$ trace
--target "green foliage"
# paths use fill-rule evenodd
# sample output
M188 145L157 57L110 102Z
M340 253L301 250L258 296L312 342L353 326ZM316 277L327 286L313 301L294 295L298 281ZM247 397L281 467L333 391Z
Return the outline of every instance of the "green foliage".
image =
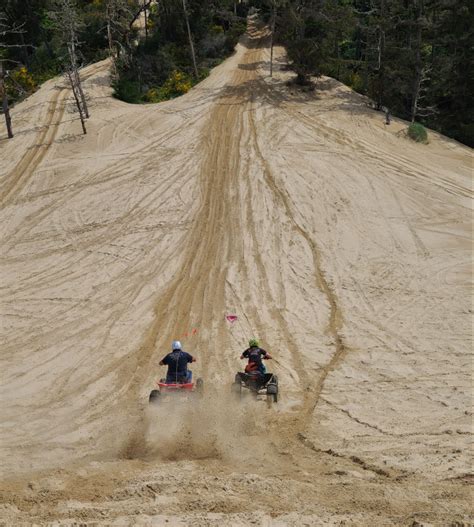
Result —
M33 93L36 87L36 82L33 77L24 66L23 66L10 73L10 77L14 84L20 87L24 91L29 94Z
M193 83L191 76L179 71L174 70L169 77L161 87L148 89L144 96L144 100L147 102L151 102L155 103L170 99L185 94L191 89Z
M210 30L210 34L215 34L213 35L219 34L223 34L224 32L224 28L220 25L214 24L216 25L211 26Z
M39 84L61 73L61 61L54 53L48 43L42 43L35 49L33 54L29 58L29 69L38 84Z
M349 76L347 84L354 90L359 92L363 91L364 87L364 83L362 78L359 73L353 72L351 72Z
M11 103L18 101L34 92L37 86L36 80L26 68L27 67L22 66L10 72L5 81L6 92Z
M404 0L290 0L278 0L275 41L286 46L291 63L299 82L306 83L309 76L324 74L335 77L373 100L377 108L388 107L392 114L410 120L414 119L473 147L474 106L470 87L474 85L474 62L472 58L473 47L474 9L469 0L429 0L425 2L408 2ZM253 0L251 4L259 8L268 23L274 5L272 0Z
M114 91L114 96L119 99L129 103L137 103L142 102L142 95L139 83L135 81L125 79L117 78L112 84Z
M246 29L246 20L233 15L233 3L229 2L229 10L219 2L215 4L211 1L187 0L189 15L199 72L199 78L195 79L187 32L181 2L170 0L163 0L162 9L153 9L150 14L149 35L145 40L142 34L139 44L130 50L128 56L123 56L116 62L118 74L115 92L117 98L127 97L127 102L157 102L175 97L187 92L191 86L206 76L210 68L218 64L233 51L239 37ZM126 79L128 83L123 84Z
M474 147L474 106L471 91L474 84L473 38L474 8L469 0L427 0L423 2L399 0L251 0L235 4L234 0L186 0L199 71L213 67L232 53L239 37L246 29L246 13L256 7L263 22L270 23L276 10L276 31L273 41L284 45L299 82L305 85L312 76L324 74L336 77L357 91L372 98L376 106L389 108L392 114L421 123ZM194 78L188 37L181 0L165 0L152 4L149 12L147 38L132 20L144 0L74 0L78 17L78 64L87 64L104 58L110 53L107 29L107 7L116 6L111 27L111 45L116 56L117 75L114 83L115 95L129 102L143 102L176 96L177 91L169 84L173 70ZM51 13L58 0L3 0L2 9L7 16L6 25L20 24L23 32L4 35L4 48L0 52L8 70L15 71L24 66L34 86L62 72L66 48ZM10 85L9 95L17 101L23 88L16 90Z
M413 140L417 142L424 143L426 144L428 141L428 136L427 132L425 128L422 124L418 123L411 123L408 128L408 136Z

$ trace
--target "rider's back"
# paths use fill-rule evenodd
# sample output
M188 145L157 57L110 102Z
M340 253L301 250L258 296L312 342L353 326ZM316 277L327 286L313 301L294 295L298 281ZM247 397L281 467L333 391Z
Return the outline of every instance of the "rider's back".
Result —
M181 350L175 350L168 354L163 360L163 364L166 364L168 367L167 379L170 380L180 381L182 378L186 378L187 374L187 364L193 361L193 359L191 355Z

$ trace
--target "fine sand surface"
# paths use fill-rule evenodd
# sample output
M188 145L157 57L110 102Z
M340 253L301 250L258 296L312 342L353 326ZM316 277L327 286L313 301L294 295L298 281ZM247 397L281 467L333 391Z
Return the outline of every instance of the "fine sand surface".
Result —
M471 256L472 150L431 132L429 145L415 144L405 137L406 122L395 119L390 126L358 95L331 78L318 79L315 92L304 94L287 86L284 51L276 49L276 74L269 78L269 48L264 33L251 29L232 57L213 71L208 79L179 99L156 105L134 106L110 98L108 62L91 65L81 72L92 112L85 137L71 105L71 92L60 78L49 81L35 94L13 109L14 140L0 139L1 408L1 464L0 525L169 526L269 526L334 525L354 526L471 525L472 453ZM205 379L205 400L148 409L148 394L164 370L157 365L176 337L197 357L193 375ZM281 399L271 408L247 398L241 404L229 397L234 374L243 366L238 357L252 336L276 359L266 365L279 376ZM226 313L239 316L234 324L225 320Z

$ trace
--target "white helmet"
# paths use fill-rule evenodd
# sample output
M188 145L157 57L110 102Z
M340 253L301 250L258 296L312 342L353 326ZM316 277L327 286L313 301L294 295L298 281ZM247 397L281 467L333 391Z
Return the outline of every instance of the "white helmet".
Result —
M181 342L177 340L176 340L172 342L172 351L178 350L182 350Z

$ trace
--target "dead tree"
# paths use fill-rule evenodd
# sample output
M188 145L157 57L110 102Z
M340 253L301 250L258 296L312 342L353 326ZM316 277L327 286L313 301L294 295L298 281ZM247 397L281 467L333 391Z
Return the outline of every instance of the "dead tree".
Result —
M6 23L6 16L2 13L0 13L0 35L1 39L0 44L0 94L2 101L2 110L4 114L5 118L6 125L8 138L13 138L13 133L11 123L11 118L9 109L8 98L5 81L6 69L3 58L4 50L6 46L4 42L4 38L7 34L8 30L8 27Z
M272 77L273 71L273 56L275 37L275 33L276 21L278 14L278 9L283 8L288 5L288 0L267 0L267 5L271 6L270 30L271 30L270 41L270 77Z
M273 57L274 39L276 20L276 4L275 0L272 0L272 9L271 30L271 37L270 48L270 77L272 77L273 73Z
M148 9L146 0L144 0L143 9L144 15L144 19L145 37L145 41L149 40L148 39Z
M69 58L70 56L71 71L74 76L75 80L75 84L81 101L84 113L86 118L89 118L89 113L85 95L84 94L77 65L76 48L74 40L72 37L73 36L71 33L71 40L68 46Z
M106 0L106 28L109 51L109 55L112 61L114 76L117 72L117 59L123 58L128 61L132 51L132 46L130 36L134 28L135 23L143 11L145 18L145 40L148 36L148 12L154 0L139 0L138 7L134 10L132 4L126 0Z
M55 10L50 13L51 19L54 21L56 30L61 38L63 44L67 50L68 65L65 68L67 72L67 76L70 81L74 96L78 98L80 105L80 109L79 114L86 118L89 118L89 112L78 69L78 62L77 49L79 45L78 34L80 28L82 24L76 8L75 0L55 0Z
M109 51L109 55L112 65L112 75L117 76L117 60L122 56L123 44L124 41L129 42L127 35L129 28L129 20L132 16L131 8L125 0L106 0L106 26Z
M428 64L422 67L421 71L415 80L411 110L411 122L414 123L417 117L425 118L437 114L439 111L435 105L428 105L424 104L425 100L427 97L428 88L431 78L431 68Z
M416 8L414 24L416 28L416 33L414 45L415 49L415 61L411 106L410 110L411 122L414 123L417 117L428 117L439 112L434 105L426 105L425 100L429 91L432 69L431 65L427 63L427 57L424 56L423 49L423 32L428 29L431 29L430 22L425 14L424 3L415 3Z
M4 67L4 62L0 59L0 95L2 99L2 110L5 117L5 121L6 125L8 138L12 138L14 137L12 129L10 112L9 108L7 90L6 91L5 79L6 73Z
M5 121L6 125L8 138L13 138L12 122L10 112L6 83L6 79L8 75L6 64L7 60L5 58L6 50L9 48L25 48L24 40L22 38L22 44L6 44L6 35L18 34L22 36L23 32L22 25L12 24L14 25L8 25L6 15L2 12L0 12L0 97L2 101L2 111L5 117Z
M73 71L67 70L66 75L71 87L80 119L84 135L88 133L85 126L85 117L83 107L82 107L78 91L78 87L76 81Z
M192 35L189 22L189 18L187 10L186 1L187 0L182 0L183 9L187 30L190 47L193 63L195 74L196 79L200 78L199 77L198 68L197 68L195 52Z

